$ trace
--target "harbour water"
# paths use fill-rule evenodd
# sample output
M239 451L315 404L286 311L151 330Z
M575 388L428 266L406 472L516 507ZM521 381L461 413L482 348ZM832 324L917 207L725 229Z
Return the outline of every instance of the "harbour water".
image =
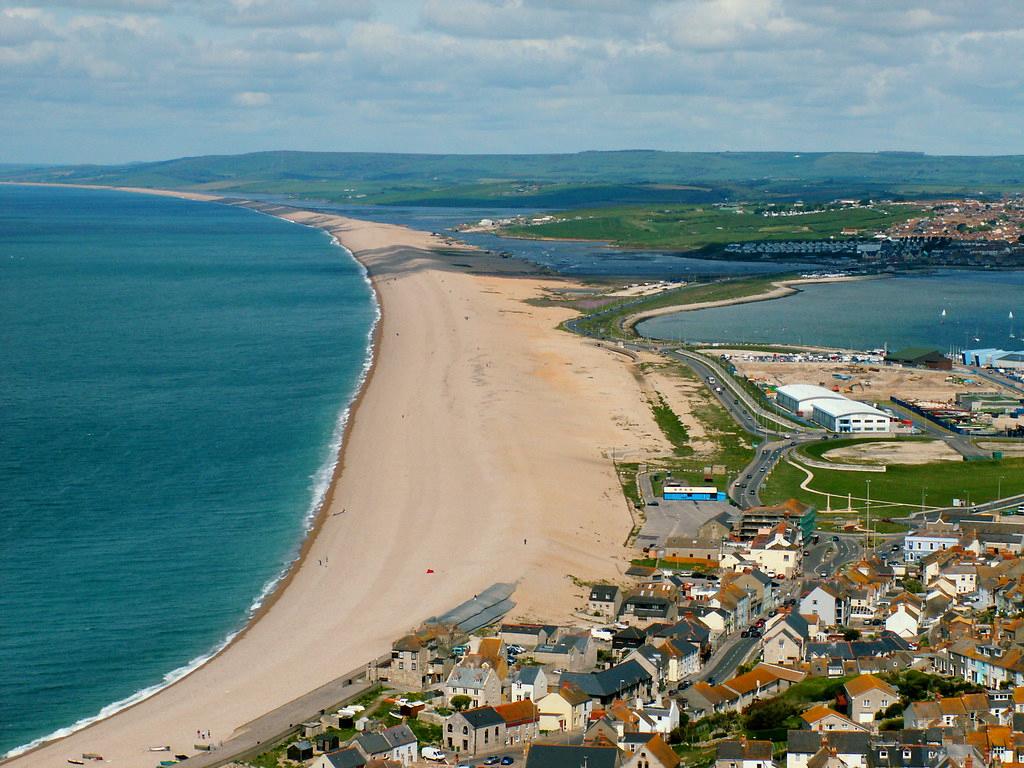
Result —
M298 551L312 512L329 481L348 405L363 375L376 308L361 268L323 232L237 208L109 191L0 187L0 692L0 754L109 711L175 679L223 644L240 627Z
M802 286L801 292L784 298L666 315L647 320L637 325L638 333L653 338L708 342L715 341L814 345L860 349L926 346L946 351L967 348L995 347L1010 350L1024 349L1024 272L946 270L926 275L907 275L883 279Z

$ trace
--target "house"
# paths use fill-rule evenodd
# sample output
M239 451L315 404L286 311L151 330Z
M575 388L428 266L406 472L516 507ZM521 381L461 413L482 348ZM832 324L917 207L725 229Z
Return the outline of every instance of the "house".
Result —
M819 618L819 624L823 626L834 626L847 624L850 616L849 599L833 586L825 583L811 584L809 590L805 592L799 603L799 613L804 614L813 614Z
M804 648L810 639L808 622L798 613L794 611L784 616L773 617L766 626L761 640L764 662L772 664L792 665L804 660Z
M316 743L315 751L323 753L338 750L341 744L340 737L335 734L322 734L316 737L315 745Z
M527 699L537 701L548 693L548 680L543 668L538 666L524 666L514 672L511 679L511 700L515 702Z
M960 726L972 730L985 723L998 724L1001 706L995 706L995 713L989 695L982 693L977 693L926 701L911 702L903 712L905 727L919 729L934 727L947 727Z
M1024 685L1024 651L1016 647L1007 649L991 644L980 644L974 640L963 640L948 648L949 659L954 675L986 687L995 689L1003 687Z
M734 691L727 694L704 681L700 681L680 692L678 696L681 701L685 702L685 709L690 717L691 721L700 719L716 713L724 712L729 710L729 703L735 695Z
M834 731L826 733L808 730L788 730L786 768L809 768L809 761L824 747L833 750L848 768L868 768L868 756L870 752L871 736L867 731Z
M312 759L314 755L314 751L313 744L307 740L300 740L289 745L286 750L286 755L288 759L298 762L302 762Z
M473 708L501 703L502 683L496 672L486 661L479 666L472 664L466 664L464 658L464 662L453 668L444 685L445 700L450 704L454 696L469 696Z
M706 541L720 541L728 537L732 532L734 519L732 514L728 511L723 511L704 522L697 530L697 538Z
M474 755L482 751L491 751L505 744L505 720L493 706L481 706L461 712L455 712L444 719L443 738L446 746L460 754Z
M623 601L621 612L622 616L633 616L641 620L662 620L673 621L677 616L677 588L670 582L652 582L640 584L639 588L630 592Z
M417 738L407 725L401 724L386 729L377 733L367 733L360 736L355 740L355 745L371 760L375 759L394 760L406 766L410 765L416 761L418 757L417 753L418 743Z
M774 768L773 759L773 747L771 741L740 739L732 739L719 742L716 749L716 755L715 768Z
M559 669L577 672L592 669L597 663L597 645L589 633L564 634L557 642L537 646L530 655L540 664L552 665Z
M754 507L743 510L733 530L740 540L748 541L763 533L769 532L781 523L786 523L794 526L799 534L799 543L810 539L816 526L816 509L795 499L790 499L783 503L776 505Z
M533 744L526 755L525 768L573 768L577 766L586 766L586 768L622 768L625 755L615 746L578 746L557 744Z
M624 768L676 768L681 762L680 758L659 735L655 735L643 744L624 762Z
M529 650L539 645L544 645L556 640L559 631L558 627L550 625L518 623L520 624L502 624L498 636L508 645L517 645Z
M776 600L777 596L775 583L769 575L763 571L755 569L743 572L731 578L731 582L745 591L751 596L752 602L750 609L752 617L769 613L776 609Z
M574 685L592 698L604 705L618 698L642 698L651 695L653 678L645 668L635 661L626 661L602 671L590 673L563 673L560 682Z
M588 611L591 615L612 618L618 616L623 600L622 590L616 585L597 584L591 586L587 607Z
M539 708L533 701L528 700L499 705L494 708L504 722L505 745L514 745L531 742L538 736L539 728Z
M311 768L365 768L369 761L356 745L345 749L321 755L311 766Z
M791 539L787 532L787 523L779 523L768 532L756 535L748 544L746 556L763 571L779 578L790 578L800 567L802 550ZM794 538L800 539L797 534Z
M665 681L671 684L677 683L689 676L697 673L700 669L700 648L690 642L679 639L666 639L658 648L665 661Z
M907 535L904 540L903 557L905 562L912 563L934 552L957 546L960 540L961 532L958 525L944 522L940 519L936 521L927 523Z
M735 584L728 584L721 587L717 593L707 601L709 606L720 609L726 614L726 632L739 627L744 626L750 622L750 593Z
M892 603L884 625L887 630L909 640L918 638L923 612L923 603L919 600L900 600Z
M823 705L816 705L802 714L801 719L807 729L814 731L822 732L841 731L862 731L867 730L864 726L854 722L835 710Z
M568 685L563 685L557 690L547 694L536 702L539 712L539 729L545 732L582 730L586 725L592 709L592 698L578 688Z
M871 725L875 720L877 714L899 701L899 694L891 685L870 674L863 674L845 683L844 688L849 705L849 717L856 723Z
M759 663L750 671L730 679L714 688L729 699L729 708L740 711L757 699L770 698L780 694L807 676L805 672L771 664Z
M645 632L637 627L630 626L615 633L612 640L612 648L617 651L637 649L647 642L647 636Z
M432 632L428 630L415 634L411 634L401 638L393 643L388 673L388 681L396 688L407 691L420 691L429 689L442 683L454 664L450 661L448 647L452 639L439 630Z
M667 674L668 662L659 649L650 644L646 644L624 656L623 661L635 661L645 669L651 677L655 686L659 686L664 680Z
M666 697L665 701L645 704L638 713L653 726L654 731L667 737L680 725L680 712L677 702L673 699Z

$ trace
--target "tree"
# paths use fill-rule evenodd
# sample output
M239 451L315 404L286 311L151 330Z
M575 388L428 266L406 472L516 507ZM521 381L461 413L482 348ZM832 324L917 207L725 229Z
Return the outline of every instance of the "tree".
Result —
M848 628L843 632L843 636L844 640L851 641L855 641L861 639L861 631L855 628Z
M457 711L463 711L469 708L472 703L472 699L468 696L464 695L456 695L451 698L450 703L453 708Z
M918 594L923 592L923 586L920 580L914 579L904 579L903 584L906 591L913 594Z
M744 710L744 725L748 731L758 731L783 727L786 720L798 714L799 710L795 705L780 698L773 698L754 702Z

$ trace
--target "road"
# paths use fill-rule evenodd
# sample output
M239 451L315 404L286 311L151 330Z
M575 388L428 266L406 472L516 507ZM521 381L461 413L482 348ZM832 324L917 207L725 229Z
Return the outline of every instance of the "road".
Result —
M720 683L732 677L735 670L753 651L760 642L758 638L744 638L737 632L720 647L696 677L709 682L713 680L715 684Z

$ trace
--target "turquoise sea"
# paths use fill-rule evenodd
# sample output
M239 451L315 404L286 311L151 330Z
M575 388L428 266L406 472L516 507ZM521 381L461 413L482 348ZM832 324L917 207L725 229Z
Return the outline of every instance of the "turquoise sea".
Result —
M654 338L690 341L770 342L867 349L884 347L927 346L942 349L994 347L1010 350L1024 349L1024 272L945 270L931 274L899 276L887 279L803 286L800 293L785 298L667 315L645 321L637 325L638 333Z
M329 479L348 405L364 371L376 308L360 267L324 233L242 209L117 192L0 187L0 754L105 712L174 678L226 642L297 553L309 517Z

